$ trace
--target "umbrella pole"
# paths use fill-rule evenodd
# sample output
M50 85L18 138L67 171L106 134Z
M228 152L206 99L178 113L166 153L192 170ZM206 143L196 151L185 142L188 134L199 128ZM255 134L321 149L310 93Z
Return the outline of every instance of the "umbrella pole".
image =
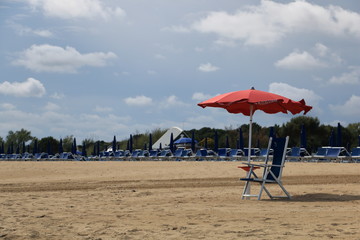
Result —
M250 114L249 129L249 136L248 140L249 138L248 149L248 163L250 162L251 158L251 149L252 133L252 123L253 119L252 121L253 115L253 105L250 105Z

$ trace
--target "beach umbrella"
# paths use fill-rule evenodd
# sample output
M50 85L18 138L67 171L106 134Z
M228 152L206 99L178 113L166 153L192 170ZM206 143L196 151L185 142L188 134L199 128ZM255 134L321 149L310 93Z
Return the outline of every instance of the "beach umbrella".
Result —
M194 153L195 151L195 133L193 129L192 133L191 144L191 148Z
M162 143L160 142L159 146L159 150L162 150Z
M341 147L342 145L342 127L340 123L340 121L337 126L337 140L336 142L338 147Z
M207 137L205 139L204 148L207 149L208 148L208 144Z
M63 153L63 143L62 138L60 138L59 145L59 150L58 148L59 154Z
M96 156L99 156L100 154L100 141L97 141L97 142L96 146L97 144L96 149Z
M300 136L300 147L303 148L307 148L307 143L306 132L305 125L303 124L301 125Z
M358 137L358 146L360 146L360 134Z
M131 153L132 153L133 149L133 138L132 134L130 134L129 143L128 141L129 145L129 148L128 148Z
M87 155L86 149L86 145L85 141L83 141L82 148L82 156L86 157Z
M217 154L218 150L218 135L216 130L215 129L214 136L214 152L216 152Z
M77 152L77 148L76 139L74 136L72 147L72 154L76 154Z
M249 153L251 152L252 124L253 115L255 111L260 110L266 113L270 114L274 114L280 112L287 114L289 111L293 114L299 113L303 111L305 114L313 108L307 105L303 99L299 101L295 101L285 97L273 93L252 89L237 91L222 94L204 101L197 104L203 108L208 107L215 107L222 108L226 109L229 113L235 113L233 114L241 113L245 115L250 117L249 122ZM250 154L248 154L248 161L250 161Z
M38 152L38 143L37 139L35 139L34 144L33 150L33 154L39 153Z
M174 144L173 133L171 133L170 138L169 149L170 147L171 152L174 152Z
M22 153L25 153L26 151L25 141L24 143L23 141L22 146Z
M16 150L16 154L20 154L20 149L19 145L17 145Z
M115 154L116 150L116 136L114 136L112 144L112 150Z
M229 137L227 136L226 135L225 148L229 148L230 144L229 146Z
M334 130L332 129L330 134L329 141L329 146L333 147L336 146L335 140L336 142L335 138L336 139Z
M152 143L153 145L152 140L152 135L150 132L149 137L149 151L153 150L152 149Z

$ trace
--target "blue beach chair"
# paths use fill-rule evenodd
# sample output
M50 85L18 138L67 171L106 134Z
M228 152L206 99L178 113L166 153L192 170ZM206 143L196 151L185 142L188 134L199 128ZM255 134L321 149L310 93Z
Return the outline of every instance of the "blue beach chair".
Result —
M244 163L245 167L249 167L249 170L246 177L239 179L246 182L243 190L242 199L246 197L257 197L258 200L260 200L264 190L271 199L278 198L286 198L290 199L292 197L290 195L284 187L281 180L282 176L282 172L284 167L286 155L286 151L289 139L289 137L284 138L270 138L269 143L268 150L273 145L273 155L271 159L267 154L264 164L258 163ZM277 184L284 193L286 195L282 195L276 196L271 194L269 190L266 186L268 184ZM252 182L260 183L260 190L258 194L250 194L250 186ZM255 168L262 168L263 172L261 176L257 176L255 172Z

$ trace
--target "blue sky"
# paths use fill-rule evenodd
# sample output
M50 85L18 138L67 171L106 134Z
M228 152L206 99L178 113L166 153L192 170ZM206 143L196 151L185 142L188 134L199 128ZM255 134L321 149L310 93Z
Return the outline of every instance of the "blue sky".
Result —
M345 125L360 121L360 5L357 0L349 1L274 1L200 0L196 1L136 0L123 1L119 0L63 0L2 0L0 4L0 115L0 136L5 137L10 129L14 131L24 128L31 131L32 135L40 138L50 136L57 138L73 135L79 140L89 138L111 141L114 135L123 140L133 133L150 131L156 128L166 129L175 126L187 129L206 127L235 127L248 123L249 118L238 114L229 114L224 109L200 108L196 104L218 94L255 87L260 90L274 92L296 100L303 99L314 108L307 115L319 118L322 123L336 125L338 121ZM294 115L288 114L267 115L256 111L254 121L264 126L271 126L289 121Z

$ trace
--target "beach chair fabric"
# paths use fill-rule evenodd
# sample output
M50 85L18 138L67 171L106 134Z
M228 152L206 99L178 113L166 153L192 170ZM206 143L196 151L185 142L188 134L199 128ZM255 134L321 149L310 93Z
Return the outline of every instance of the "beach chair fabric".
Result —
M278 198L286 198L290 199L292 197L290 195L284 187L281 180L282 172L285 163L287 144L288 146L289 137L284 138L269 138L269 150L272 145L273 151L272 161L270 163L270 157L268 154L265 160L264 164L255 163L244 163L244 166L249 168L246 178L240 178L240 180L245 181L245 185L243 190L242 199L246 197L256 197L259 201L261 198L264 190L271 199ZM277 184L280 188L285 194L285 195L276 196L271 194L269 190L266 186L266 184ZM252 182L260 183L260 189L258 194L250 194L250 186ZM255 168L263 168L263 173L259 178L255 172Z

